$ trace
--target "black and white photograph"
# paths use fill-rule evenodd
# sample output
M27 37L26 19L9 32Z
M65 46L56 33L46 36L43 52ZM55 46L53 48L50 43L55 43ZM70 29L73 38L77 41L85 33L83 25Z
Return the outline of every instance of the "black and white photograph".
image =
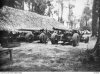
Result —
M0 72L100 72L100 0L0 0Z

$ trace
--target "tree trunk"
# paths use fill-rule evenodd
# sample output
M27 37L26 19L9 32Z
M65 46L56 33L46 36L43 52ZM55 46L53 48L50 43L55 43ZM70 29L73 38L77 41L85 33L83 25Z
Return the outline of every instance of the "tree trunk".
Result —
M34 6L32 2L32 11L34 11Z
M98 17L97 8L97 0L94 0L93 4L92 15L92 36L96 36L97 32L97 21Z
M21 5L23 11L24 9L24 4L25 0L22 1L22 7Z
M88 26L87 19L86 21L86 28Z
M30 0L28 1L28 5L29 11L31 10L30 7Z
M58 9L58 22L60 22L60 15L59 17L60 14Z
M49 10L48 15L50 18L51 14L51 10L49 5Z
M100 29L99 29L98 34L98 36L96 44L94 48L94 55L96 56L100 56ZM100 20L99 22L99 28L100 28Z
M63 21L63 17L62 19L63 15L63 1L61 4L61 17L60 21L62 24Z
M30 0L32 4L32 10L30 11L34 12L35 10L34 11L35 5L36 4L34 0Z
M94 48L94 55L98 57L100 57L100 4L99 5L99 11L98 9L99 17L99 27L98 32L98 36L96 44ZM100 3L100 1L98 2Z

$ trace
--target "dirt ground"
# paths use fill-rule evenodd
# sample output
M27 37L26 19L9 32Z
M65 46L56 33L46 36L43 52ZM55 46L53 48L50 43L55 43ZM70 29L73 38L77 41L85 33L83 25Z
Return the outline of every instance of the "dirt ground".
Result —
M92 49L94 47L96 40L91 39L89 42L90 43L79 43L79 46L74 47L70 45L62 45L60 44L56 45L52 45L51 42L46 43L48 44L43 44L35 42L31 43L21 43L20 46L16 47L13 48L13 59L12 63L11 61L6 61L10 63L8 63L2 66L1 71L27 71L38 72L43 71L41 72L48 71L46 72L51 71L49 72L57 71L58 73L58 71L62 72L60 71L70 72L77 71L75 72L80 71L100 71L100 65L96 63L85 63L84 65L80 59L85 56L84 51L88 49Z

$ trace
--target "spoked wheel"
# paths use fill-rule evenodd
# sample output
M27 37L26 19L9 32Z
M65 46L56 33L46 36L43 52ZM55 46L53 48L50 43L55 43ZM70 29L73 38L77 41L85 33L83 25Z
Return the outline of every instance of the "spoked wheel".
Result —
M79 41L78 40L74 40L73 39L72 44L74 47L79 45Z
M58 44L58 40L51 40L51 43L54 44Z
M85 40L85 43L88 43L89 42L89 38L88 36Z

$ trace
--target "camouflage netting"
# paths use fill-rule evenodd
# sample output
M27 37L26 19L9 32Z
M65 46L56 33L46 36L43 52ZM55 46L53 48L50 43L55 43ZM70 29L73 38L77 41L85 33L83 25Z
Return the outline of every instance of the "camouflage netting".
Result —
M0 14L1 12L0 17L0 30L15 31L18 29L22 29L29 28L27 29L31 28L31 29L36 27L45 29L50 30L52 30L53 27L56 28L66 29L62 24L49 17L40 15L39 14L27 11L16 9L6 6L4 6L0 11L1 11Z

